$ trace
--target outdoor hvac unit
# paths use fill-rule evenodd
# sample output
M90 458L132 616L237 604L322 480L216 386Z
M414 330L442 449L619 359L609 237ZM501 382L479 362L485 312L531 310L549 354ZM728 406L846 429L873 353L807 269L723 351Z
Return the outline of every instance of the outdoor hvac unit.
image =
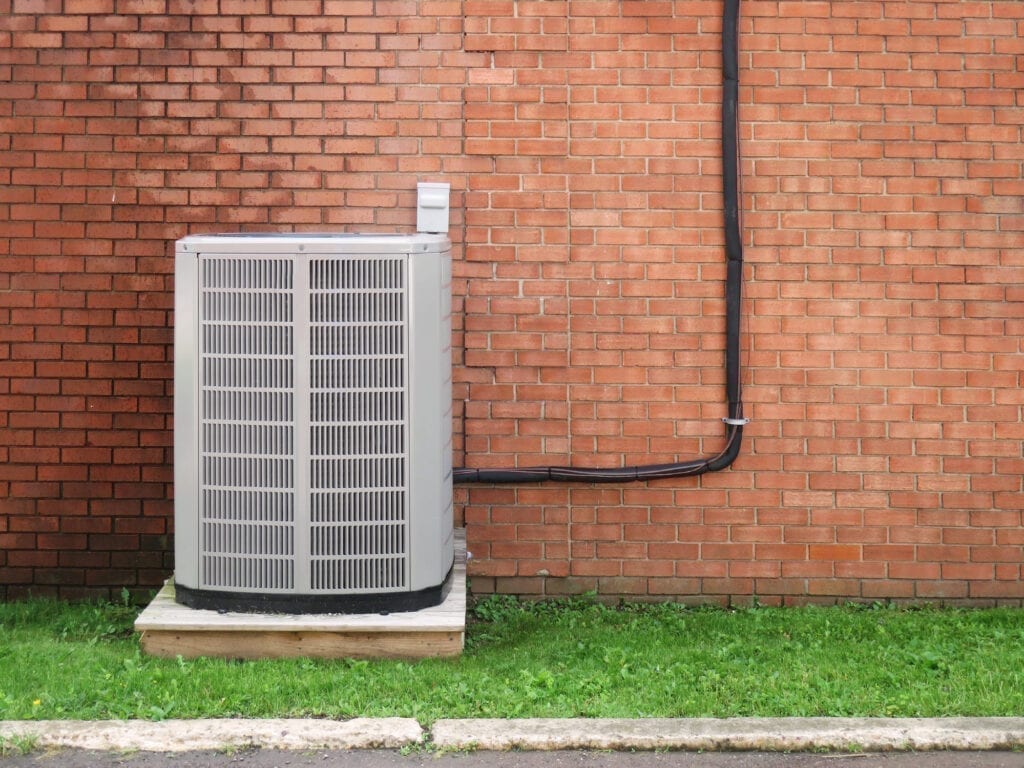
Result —
M177 600L190 607L267 612L311 613L413 610L441 602L443 586L453 563L450 314L450 241L441 235L230 235L189 237L177 242L175 325L175 583Z

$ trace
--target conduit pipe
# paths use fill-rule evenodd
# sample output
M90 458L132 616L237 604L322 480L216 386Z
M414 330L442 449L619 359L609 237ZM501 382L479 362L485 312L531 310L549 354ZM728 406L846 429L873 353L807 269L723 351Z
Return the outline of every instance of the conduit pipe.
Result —
M725 291L726 321L725 384L729 415L722 420L726 426L725 445L717 455L675 463L644 465L615 468L537 467L511 468L454 468L453 477L455 483L527 483L547 481L606 483L692 476L721 470L730 466L738 455L741 447L743 426L748 420L743 417L740 376L740 330L743 258L739 202L738 91L738 25L740 0L724 0L722 40L723 66L722 141L725 252L727 263Z

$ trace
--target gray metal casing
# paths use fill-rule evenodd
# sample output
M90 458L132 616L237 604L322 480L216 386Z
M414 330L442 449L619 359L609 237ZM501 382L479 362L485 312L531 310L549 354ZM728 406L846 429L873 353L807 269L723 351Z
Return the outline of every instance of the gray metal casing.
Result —
M451 241L440 235L238 235L187 236L176 244L175 339L175 582L181 587L209 592L318 596L415 592L442 584L453 563L451 400Z

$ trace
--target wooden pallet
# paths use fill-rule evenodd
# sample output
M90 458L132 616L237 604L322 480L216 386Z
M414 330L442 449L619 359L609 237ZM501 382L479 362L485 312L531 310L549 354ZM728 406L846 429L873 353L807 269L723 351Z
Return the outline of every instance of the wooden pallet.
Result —
M466 556L464 530L456 529L455 564L446 586L446 596L440 605L415 611L386 614L335 614L319 615L251 614L192 609L175 602L173 582L168 582L135 622L143 650L153 656L194 658L202 656L241 659L297 657L338 658L417 658L458 656L463 650L466 613Z

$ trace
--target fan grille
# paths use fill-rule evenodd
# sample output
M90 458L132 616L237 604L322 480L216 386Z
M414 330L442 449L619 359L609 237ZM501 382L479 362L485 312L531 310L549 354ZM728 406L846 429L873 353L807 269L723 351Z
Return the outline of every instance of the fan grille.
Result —
M294 590L345 592L406 590L408 583L407 498L407 394L406 261L401 255L254 258L217 255L200 258L199 410L200 474L200 576L202 587L242 591L283 592ZM297 569L296 562L308 562L308 569Z
M311 406L310 542L311 582L312 590L393 590L407 587L406 494L407 451L406 440L406 261L398 256L344 259L314 259L309 262Z

